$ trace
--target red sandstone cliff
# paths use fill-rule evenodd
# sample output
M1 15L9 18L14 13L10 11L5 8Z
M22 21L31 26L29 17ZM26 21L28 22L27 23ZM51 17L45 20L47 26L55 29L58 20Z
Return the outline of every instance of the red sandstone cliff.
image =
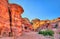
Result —
M0 32L4 33L3 32L10 32L11 31L11 27L12 27L13 32L16 31L17 33L21 33L22 30L22 27L21 27L22 25L21 24L22 24L21 20L22 20L21 14L24 12L23 8L20 6L16 4L10 4L8 3L8 0L0 0ZM10 19L11 19L11 25L10 25ZM17 29L17 30L14 30L14 29ZM15 28L13 28L14 26ZM11 15L11 18L10 18ZM10 27L10 26L12 26ZM2 30L2 31L1 31Z

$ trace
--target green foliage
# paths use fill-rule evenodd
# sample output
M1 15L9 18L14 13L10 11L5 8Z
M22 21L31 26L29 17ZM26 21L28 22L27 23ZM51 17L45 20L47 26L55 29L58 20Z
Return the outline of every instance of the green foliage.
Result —
M39 31L38 34L43 34L45 36L49 36L47 35L52 36L53 36L54 32L51 30L46 30L44 31Z

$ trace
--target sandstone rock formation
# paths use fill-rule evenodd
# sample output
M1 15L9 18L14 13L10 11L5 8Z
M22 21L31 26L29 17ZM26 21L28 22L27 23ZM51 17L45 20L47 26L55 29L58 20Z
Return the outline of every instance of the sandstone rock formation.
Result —
M11 12L12 22L12 27L13 33L14 31L16 35L19 34L23 33L22 32L22 19L21 15L24 11L22 7L20 5L14 4L9 4L10 12ZM15 27L15 28L14 29L14 27Z
M2 31L3 32L2 33L6 31L6 27L8 31L9 28L9 30L8 32L10 32L10 24L9 18L10 20L9 16L8 7L8 0L0 0L0 30L1 28L3 29L1 30L0 31L1 32Z
M8 0L0 0L0 35L2 33L3 34L5 32L9 34L9 32L11 32L12 29L12 32L15 32L15 34L17 35L18 33L19 35L22 33L22 27L21 27L22 25L21 24L22 24L22 17L21 17L21 14L24 12L23 8L20 6L16 4L10 4L8 3ZM16 30L15 30L16 29ZM17 34L16 33L17 33ZM19 33L20 33L20 34Z
M27 18L22 18L23 24L22 22L23 30L24 31L29 31L33 29L32 26L32 24L31 24L29 19Z
M38 31L42 29L49 29L58 28L59 27L58 24L59 26L58 22L60 22L60 17L57 18L52 20L45 20L33 19L32 21L32 25L34 30Z
M37 28L40 27L40 20L36 18L37 19L32 20L31 23L32 21L32 26L35 32Z

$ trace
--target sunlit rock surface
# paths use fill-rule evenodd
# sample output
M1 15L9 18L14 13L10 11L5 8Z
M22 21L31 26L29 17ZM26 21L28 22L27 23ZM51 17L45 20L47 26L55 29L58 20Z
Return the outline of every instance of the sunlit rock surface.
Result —
M20 35L22 33L22 17L21 16L22 13L24 12L23 8L20 5L17 5L17 4L10 4L8 3L8 0L0 0L0 34L2 34L3 35L3 33L8 33L7 35L9 35L9 32L11 32L11 29L13 33L16 34L16 35L19 34ZM12 17L10 18L10 16ZM16 33L18 33L16 34ZM10 20L11 19L11 20ZM11 23L11 24L10 23ZM20 34L19 34L20 33Z
M22 18L22 23L23 31L27 31L28 32L32 30L33 30L32 24L31 23L29 19L27 18Z
M57 18L52 20L46 20L34 19L31 21L32 25L34 30L38 31L42 29L46 29L44 28L49 29L58 28L58 22L60 22L60 17Z
M22 31L22 19L21 15L24 11L22 7L16 4L9 4L10 9L12 18L12 29L13 31L16 35L20 33L21 35ZM14 29L14 27L15 27L15 28Z
M10 23L9 18L10 20L9 16L8 7L8 0L0 0L0 34L4 35L3 34L3 32L7 32L7 33L10 32ZM8 30L9 31L7 31L7 30Z

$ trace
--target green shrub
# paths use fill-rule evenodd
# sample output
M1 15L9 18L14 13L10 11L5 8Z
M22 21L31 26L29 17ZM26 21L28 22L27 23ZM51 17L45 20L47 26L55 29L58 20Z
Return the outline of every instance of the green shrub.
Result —
M47 35L52 36L53 36L54 32L51 30L46 30L44 31L39 31L38 34L43 34L45 36L49 36Z

